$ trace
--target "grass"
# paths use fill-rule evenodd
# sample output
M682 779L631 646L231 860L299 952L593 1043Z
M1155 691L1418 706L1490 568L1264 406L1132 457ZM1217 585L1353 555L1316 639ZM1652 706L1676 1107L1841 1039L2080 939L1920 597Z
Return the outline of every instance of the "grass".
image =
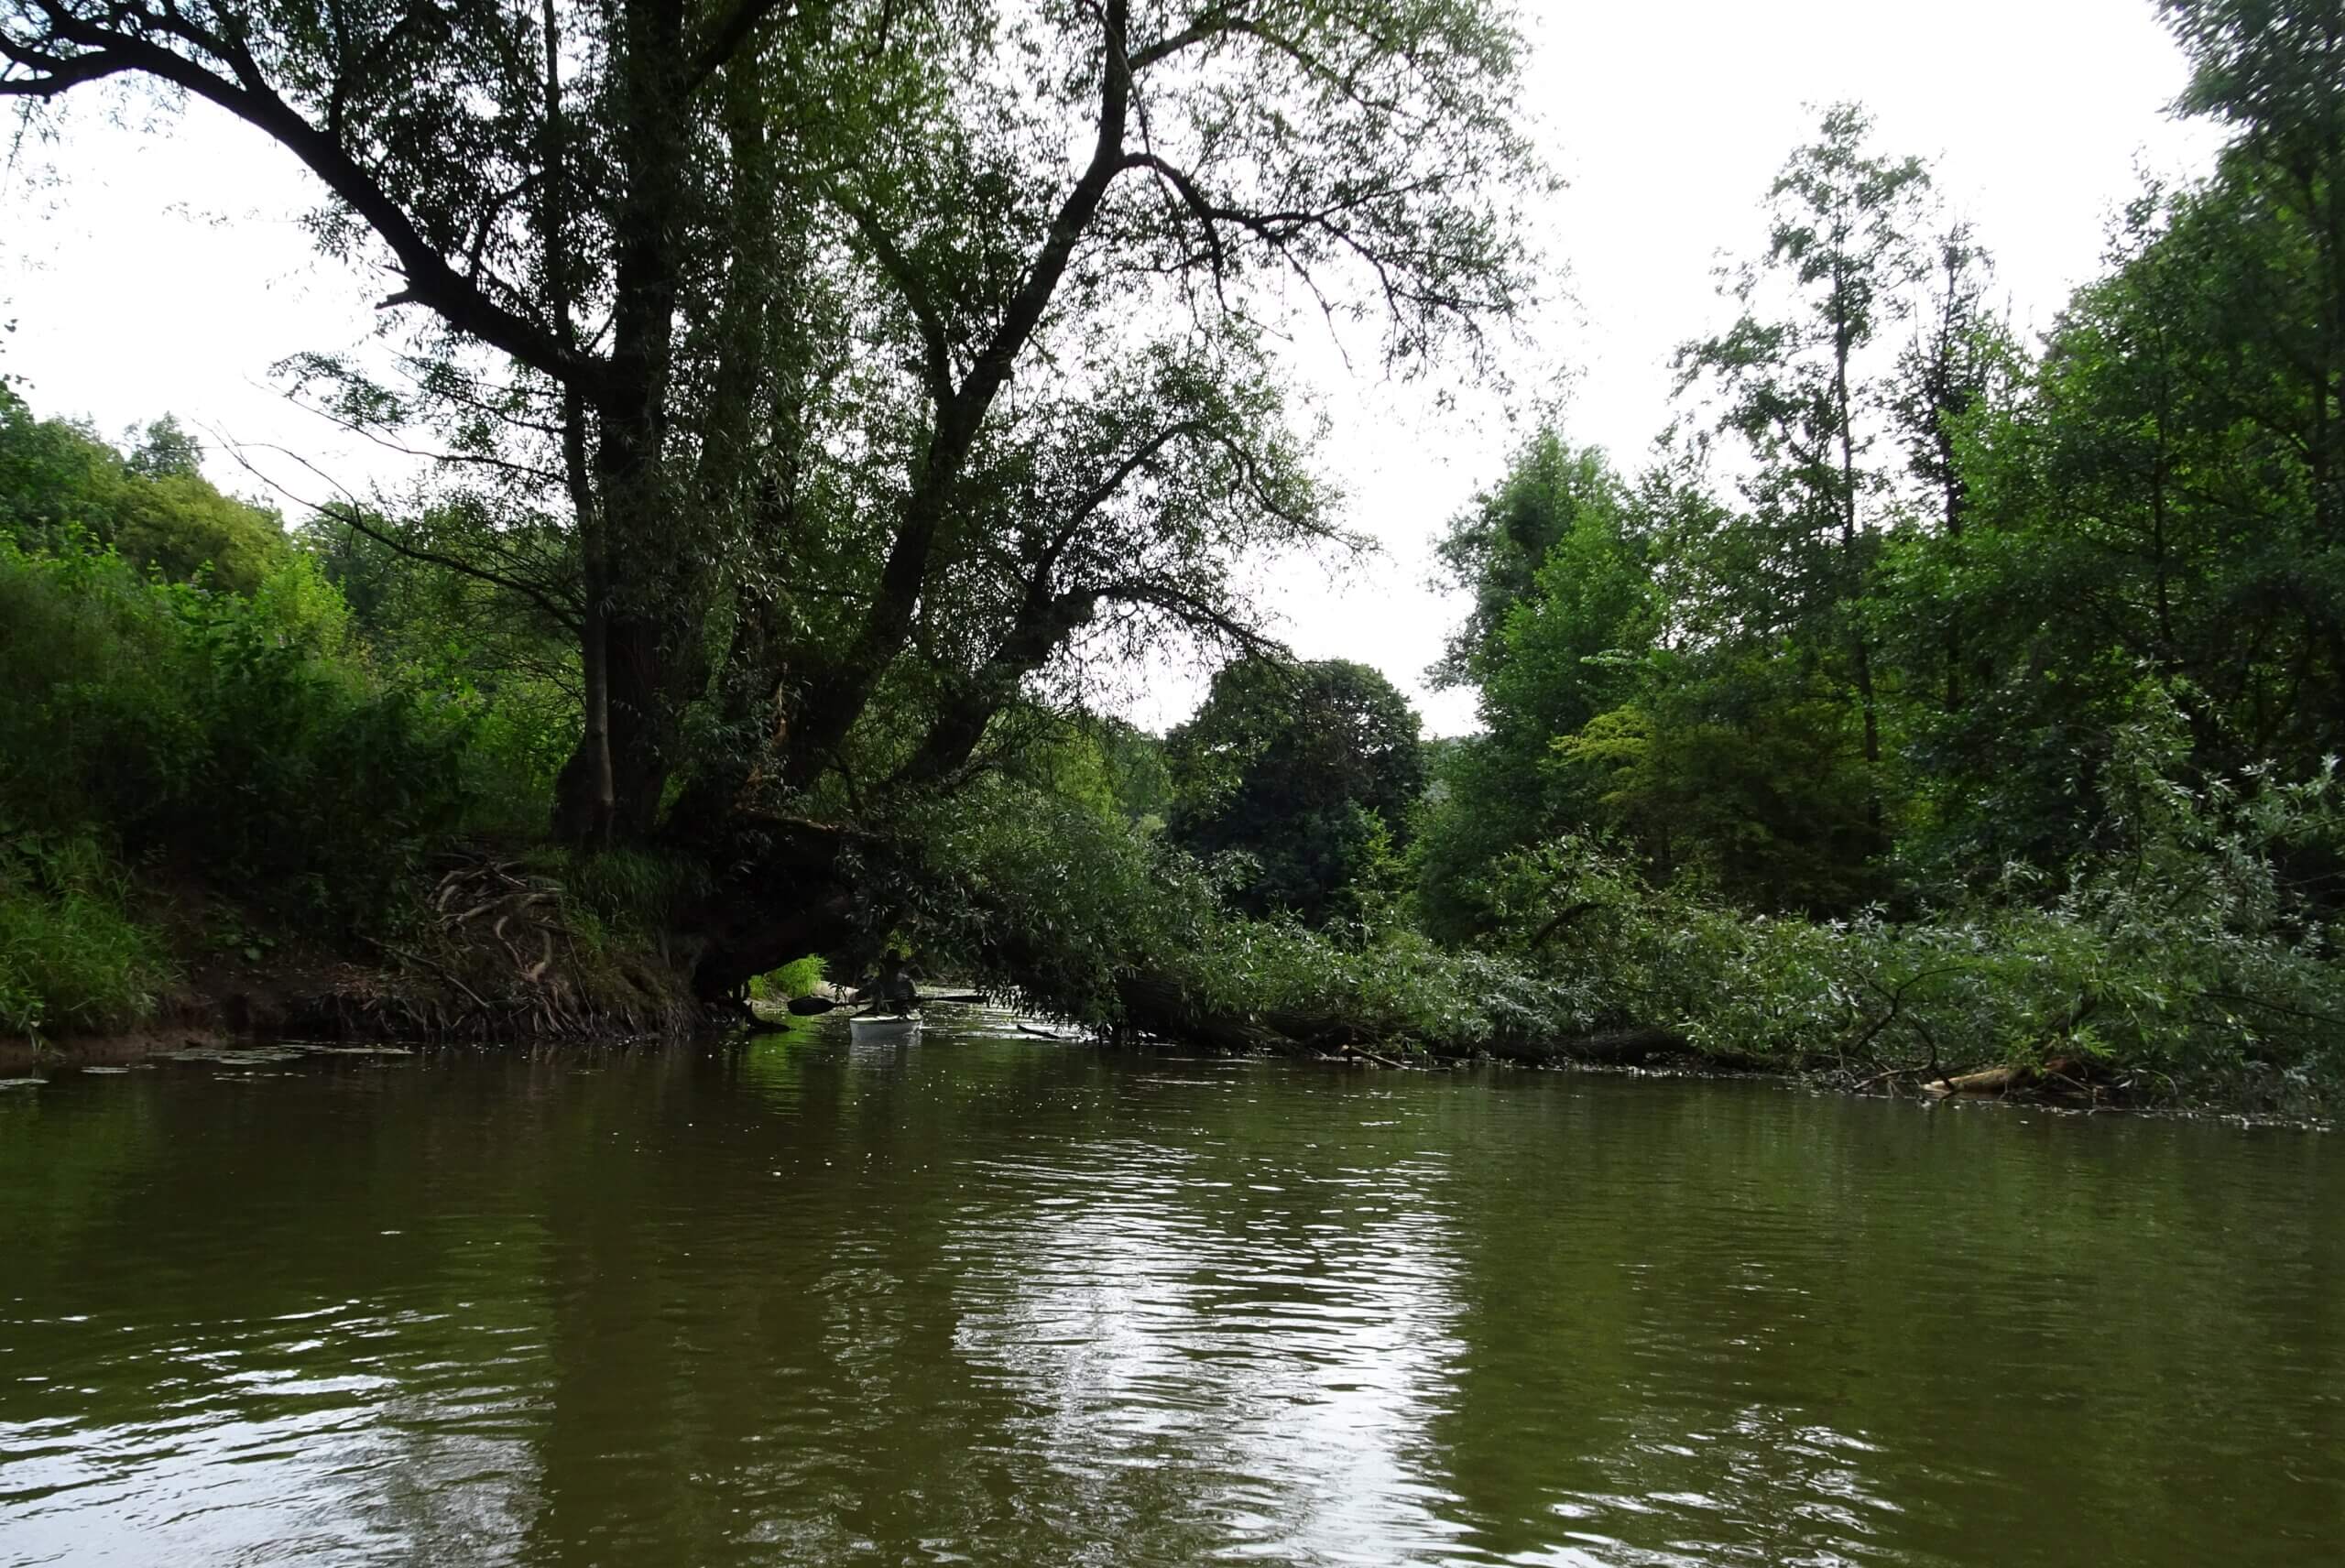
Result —
M531 866L561 884L570 910L589 912L615 936L655 935L669 928L676 913L706 889L706 869L692 860L637 848L614 848L590 853L550 845L528 857Z
M41 845L38 856L16 845L0 853L0 1032L35 1036L46 1031L105 1029L132 1026L152 1017L160 994L174 977L166 948L158 937L133 918L125 907L125 885L101 849L85 839Z

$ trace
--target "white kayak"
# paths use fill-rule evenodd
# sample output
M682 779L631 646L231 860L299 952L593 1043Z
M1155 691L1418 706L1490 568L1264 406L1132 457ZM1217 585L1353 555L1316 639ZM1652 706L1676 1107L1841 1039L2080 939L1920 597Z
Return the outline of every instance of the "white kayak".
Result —
M862 1014L850 1017L849 1023L851 1040L861 1041L890 1041L909 1040L919 1035L922 1022L918 1015Z

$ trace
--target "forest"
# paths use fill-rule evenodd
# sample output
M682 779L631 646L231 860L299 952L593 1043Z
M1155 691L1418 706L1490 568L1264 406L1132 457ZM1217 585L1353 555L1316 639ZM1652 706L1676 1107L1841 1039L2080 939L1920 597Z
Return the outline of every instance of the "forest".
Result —
M1549 187L1518 114L1522 39L1489 0L627 1L498 8L459 0L0 0L0 91L28 115L109 90L238 117L294 155L317 182L317 245L387 278L374 356L302 355L278 376L322 420L426 459L416 485L293 508L208 481L202 443L169 412L115 441L0 384L0 1031L52 1038L213 1012L226 1025L510 1040L731 1027L813 957L849 978L892 953L1097 1032L1249 1050L1794 1070L1870 1089L1974 1079L2138 1102L2319 1112L2345 1083L2344 836L2336 772L2345 718L2345 3L2163 0L2193 75L2176 109L2223 131L2211 174L2144 188L2111 219L2102 267L2034 338L2007 317L1987 235L1948 217L1927 163L1882 146L1862 106L1829 105L1752 206L1725 301L1687 299L1675 418L1642 467L1543 429L1454 517L1424 519L1464 609L1434 680L1474 694L1479 728L1434 740L1385 674L1284 649L1250 587L1263 560L1357 552L1281 354L1297 311L1373 342L1388 374L1505 375L1511 327L1546 284L1523 217ZM1113 716L1106 677L1172 648L1216 669L1202 709L1161 736Z

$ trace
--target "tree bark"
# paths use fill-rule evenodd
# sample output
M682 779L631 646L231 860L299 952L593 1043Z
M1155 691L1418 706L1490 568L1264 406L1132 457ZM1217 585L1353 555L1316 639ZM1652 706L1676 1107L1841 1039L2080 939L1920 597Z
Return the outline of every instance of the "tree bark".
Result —
M678 716L690 689L691 568L664 469L678 280L674 239L685 177L681 100L689 60L682 0L630 0L621 22L624 56L617 65L627 112L616 149L624 191L619 206L610 361L595 406L600 438L594 454L595 494L591 550L604 575L604 593L589 596L589 613L604 615L599 637L590 630L583 655L601 664L605 736L594 735L593 715L559 781L555 826L574 840L641 840L652 833L674 756ZM605 775L610 787L607 808L597 797Z

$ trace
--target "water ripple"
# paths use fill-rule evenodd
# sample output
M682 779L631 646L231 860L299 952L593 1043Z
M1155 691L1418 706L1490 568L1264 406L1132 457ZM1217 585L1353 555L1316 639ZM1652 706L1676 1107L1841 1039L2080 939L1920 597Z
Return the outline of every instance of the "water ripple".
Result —
M912 1044L865 1048L822 1030L734 1054L607 1052L589 1059L280 1057L286 1079L237 1087L203 1059L125 1076L69 1075L0 1105L0 1563L1320 1563L1646 1565L2290 1564L2321 1559L2345 1510L2345 1250L2333 1225L2345 1172L2322 1140L1823 1102L1756 1086L1380 1076L1262 1063L1113 1058L1011 1037L999 1019Z

